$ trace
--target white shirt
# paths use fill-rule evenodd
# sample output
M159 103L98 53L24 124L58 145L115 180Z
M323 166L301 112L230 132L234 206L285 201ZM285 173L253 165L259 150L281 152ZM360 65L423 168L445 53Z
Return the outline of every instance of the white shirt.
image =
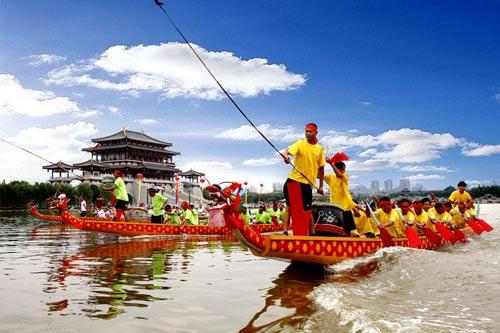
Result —
M81 212L86 212L86 202L84 199L81 203L81 209L80 207Z
M101 218L105 218L106 216L106 214L104 210L102 209L101 209L97 211L97 217Z

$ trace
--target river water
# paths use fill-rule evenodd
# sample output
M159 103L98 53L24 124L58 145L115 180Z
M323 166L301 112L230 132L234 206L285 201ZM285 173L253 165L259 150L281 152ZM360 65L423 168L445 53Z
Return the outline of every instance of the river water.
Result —
M84 232L71 228L40 221L25 214L2 213L0 217L0 332L256 332L489 332L500 332L500 205L481 205L481 217L497 228L493 232L471 237L468 243L431 251L396 248L387 248L367 257L346 261L323 270L292 266L285 262L257 258L231 238L203 237L125 238Z

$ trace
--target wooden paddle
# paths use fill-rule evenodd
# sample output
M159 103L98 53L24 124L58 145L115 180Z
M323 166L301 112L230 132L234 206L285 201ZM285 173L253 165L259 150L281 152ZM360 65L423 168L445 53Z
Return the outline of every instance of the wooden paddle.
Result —
M400 208L396 207L395 209L399 216L402 222L406 225L405 232L406 235L409 242L410 247L416 248L420 248L422 244L420 239L416 231L405 221Z
M473 231L478 235L480 235L484 230L475 220L472 216L467 222Z
M384 247L388 247L395 246L395 244L392 238L392 237L386 229L380 227L380 224L373 211L368 203L365 203L369 209L370 215L379 229L380 233L380 235Z

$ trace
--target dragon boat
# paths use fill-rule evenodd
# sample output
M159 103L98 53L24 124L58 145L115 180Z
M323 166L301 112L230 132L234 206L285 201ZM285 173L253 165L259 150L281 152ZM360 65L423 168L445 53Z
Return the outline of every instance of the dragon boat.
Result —
M61 215L49 214L51 215L40 213L35 205L33 205L28 207L29 211L30 209L31 214L37 218L45 221L56 222L64 223L63 219Z
M300 194L300 187L294 188L289 188L290 198L290 207L294 236L289 236L273 234L265 235L258 233L243 222L237 208L240 202L240 197L233 194L242 188L239 183L234 183L229 187L222 191L213 186L206 187L210 192L218 191L228 200L224 208L224 214L226 222L234 231L237 238L250 249L253 254L260 257L297 262L327 265L333 264L348 259L363 256L375 252L383 247L388 246L381 238L365 238L337 236L309 236L307 230L304 234L303 226L310 223L297 223L301 221L310 221L311 212L304 211ZM435 249L447 243L443 241L437 244L424 236L419 236L420 242L419 248L426 249ZM407 238L394 238L391 246L413 247ZM337 209L336 216L341 216L341 209L331 205L329 207L330 213L318 214L318 216L327 216ZM466 236L472 234L473 230L468 227L461 229ZM334 225L331 229L335 230L339 227ZM329 229L322 227L322 232Z
M76 217L70 214L63 205L60 205L61 215L63 223L69 224L79 229L84 231L101 232L123 236L160 235L178 235L182 234L195 235L233 235L233 230L229 227L214 227L206 225L190 225L168 224L154 224L149 221L135 221L119 222L108 220ZM280 224L256 224L248 227L257 234L268 232L282 231L284 227Z

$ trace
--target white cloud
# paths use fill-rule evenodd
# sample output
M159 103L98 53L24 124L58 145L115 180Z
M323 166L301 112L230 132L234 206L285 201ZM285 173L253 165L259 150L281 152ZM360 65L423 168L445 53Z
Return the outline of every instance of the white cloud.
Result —
M373 104L370 102L366 101L362 101L359 103L365 106L370 106Z
M447 172L455 172L447 167L440 167L432 165L408 165L400 168L401 171L410 172L426 172L430 171Z
M346 131L350 133L356 133L360 131L357 129L350 129Z
M29 65L35 66L39 66L45 64L49 64L58 63L66 60L66 57L59 56L51 54L39 54L37 55L30 55L30 56L26 58L30 60Z
M60 160L70 164L84 161L90 158L89 154L80 150L91 145L90 140L98 131L93 124L84 122L77 122L46 128L30 127L22 130L16 135L6 139L9 141L31 151L52 162L57 162ZM6 181L14 180L41 181L48 181L49 175L46 170L42 170L42 166L49 163L17 148L11 146L0 142L0 154L10 157L0 164L0 173Z
M186 44L171 42L166 44L154 45L140 45L129 47L122 45L117 45L109 48L96 58L87 60L83 65L72 64L63 68L51 71L45 80L46 84L56 84L68 86L84 85L100 89L121 91L136 94L143 91L160 93L164 98L187 97L193 97L210 100L217 99L222 97L220 89L205 70L201 66ZM258 58L243 60L230 52L224 51L218 52L206 50L197 45L191 44L206 62L220 81L231 94L246 97L252 97L262 94L267 94L273 91L283 91L295 89L305 84L306 76L288 72L284 65L270 64L266 59ZM103 72L109 75L108 79L96 78Z
M257 159L249 159L242 162L242 165L250 166L254 167L258 167L267 166L278 164L280 163L280 159L278 158L261 158Z
M373 148L372 148L365 150L359 153L358 155L361 157L368 157L376 155L378 153L377 149Z
M5 114L21 114L34 117L39 117L50 116L56 114L64 113L81 112L76 102L72 101L66 97L58 97L53 92L27 89L22 87L21 83L13 75L7 74L0 74L0 115Z
M234 166L230 162L224 161L191 161L182 163L179 167L181 170L186 171L190 169L201 172L206 173L210 173L223 171L232 170Z
M439 175L435 174L427 175L421 174L418 174L405 177L410 180L412 182L419 182L431 180L438 180L443 179L446 177Z
M346 162L347 171L369 171L386 169L393 168L396 166L394 162L388 160L380 159L367 159L369 160L361 161L351 160Z
M122 114L121 110L118 108L114 106L110 106L108 109L108 111L112 114L121 116Z
M141 124L144 125L152 125L157 124L160 122L156 119L148 118L145 118L141 119L137 119L133 121L139 123Z
M297 140L303 137L305 135L302 133L296 132L292 126L278 127L274 127L268 124L262 124L256 127L269 139L272 140L276 140L284 142L289 142ZM229 129L215 135L215 138L227 139L243 141L248 141L262 139L262 138L258 133L252 126L248 125L242 125L241 127Z
M500 154L500 145L477 145L476 143L475 148L471 149L469 148L462 151L462 154L466 156L474 157L481 156L487 156L495 154Z

